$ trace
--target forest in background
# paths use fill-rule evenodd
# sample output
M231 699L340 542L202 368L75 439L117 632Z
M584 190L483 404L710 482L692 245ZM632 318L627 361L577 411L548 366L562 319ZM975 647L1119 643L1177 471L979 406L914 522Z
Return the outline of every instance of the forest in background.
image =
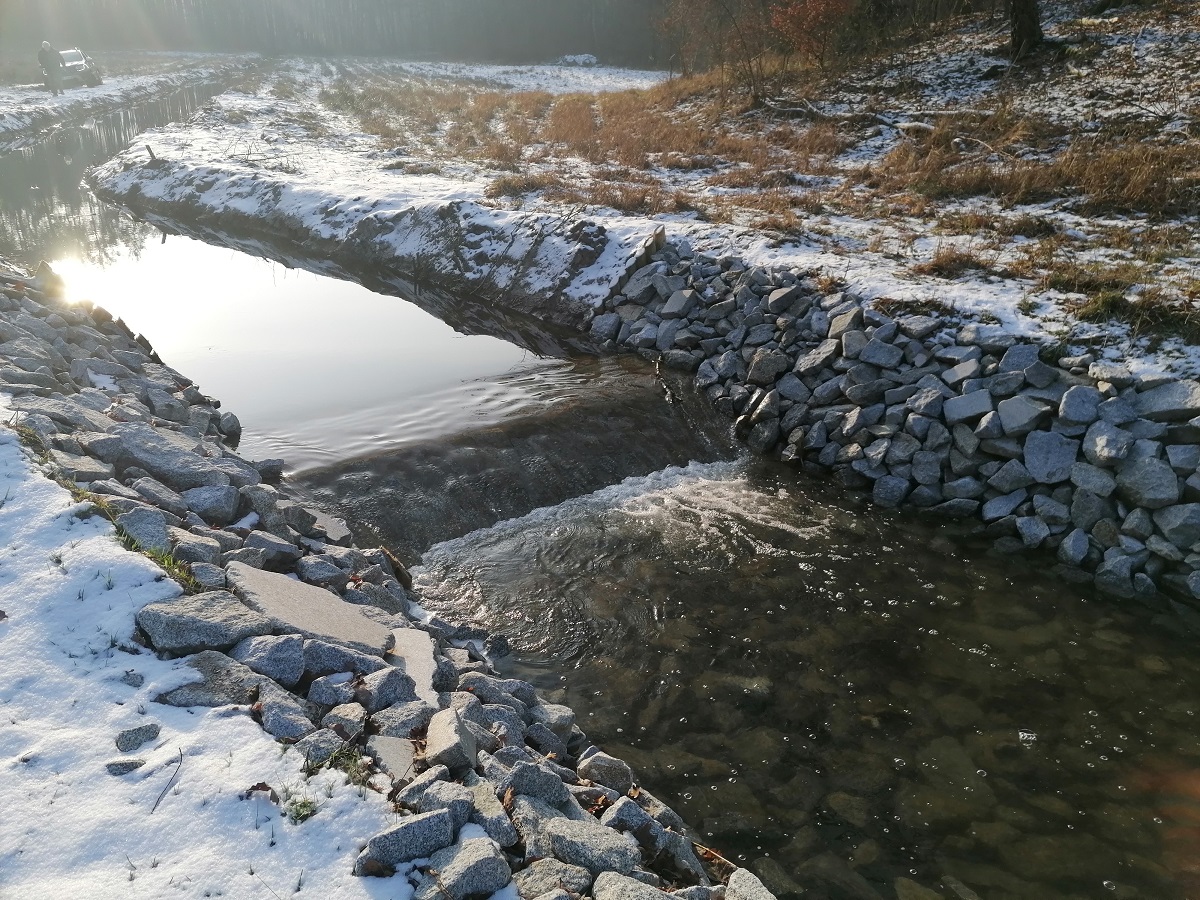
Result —
M742 80L754 81L764 67L777 67L781 57L820 67L840 56L856 56L922 30L923 26L967 13L989 12L1004 17L1012 7L1031 9L1035 24L1037 0L0 0L0 48L11 51L49 40L57 46L79 45L94 50L149 49L327 55L377 55L424 59L513 63L545 62L569 54L593 54L606 63L688 72L716 68L735 68Z
M156 49L330 55L385 55L412 58L515 63L548 61L567 54L593 54L612 64L667 67L658 26L663 10L658 0L0 0L0 45L11 51L49 40L58 47L78 45L93 50Z

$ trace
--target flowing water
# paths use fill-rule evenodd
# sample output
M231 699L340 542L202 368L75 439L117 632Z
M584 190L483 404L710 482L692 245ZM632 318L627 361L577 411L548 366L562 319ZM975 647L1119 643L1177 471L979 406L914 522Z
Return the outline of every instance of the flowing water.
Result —
M984 898L1196 897L1200 834L1200 663L1176 616L1097 599L1039 571L1046 559L987 556L956 532L873 510L771 463L739 461L662 471L433 547L417 579L430 607L506 634L516 650L504 670L533 681L578 711L589 738L635 765L645 785L676 806L706 842L760 873L778 893L820 897L891 897L897 877L929 886L956 879Z
M638 361L578 358L578 339L470 302L419 295L361 272L350 282L318 261L208 233L206 244L130 220L78 189L82 167L120 149L139 129L189 113L199 94L69 127L0 160L0 254L31 265L45 257L67 277L72 296L100 302L150 338L162 356L243 418L246 456L284 456L299 473L292 482L422 564L417 577L430 607L505 635L516 650L500 664L575 708L589 737L634 764L644 784L679 808L705 842L757 872L782 897L831 898L1182 898L1200 895L1200 667L1180 610L1115 603L1052 578L1047 557L991 557L961 530L879 512L773 463L739 460L724 423L684 384L664 384Z

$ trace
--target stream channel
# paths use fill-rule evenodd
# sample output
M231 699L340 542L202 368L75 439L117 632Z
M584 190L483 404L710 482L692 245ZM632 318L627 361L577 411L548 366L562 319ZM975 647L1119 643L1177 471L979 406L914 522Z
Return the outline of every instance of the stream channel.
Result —
M640 360L593 358L580 351L577 338L444 298L405 298L395 285L333 278L319 261L287 259L271 248L170 236L103 206L76 185L83 167L118 149L141 129L191 112L199 95L146 113L81 124L0 159L0 254L32 267L44 257L67 279L70 296L102 304L150 339L162 357L243 419L245 456L287 458L291 486L347 516L364 540L383 539L410 562L427 605L450 619L478 623L507 638L514 651L497 665L573 707L590 739L633 764L645 785L680 811L704 842L758 873L781 897L834 898L1180 898L1200 896L1200 660L1178 610L1109 601L1055 578L1047 556L1001 557L984 552L964 529L883 512L776 463L748 458L729 440L728 428L684 381L665 387ZM938 889L929 895L900 878Z

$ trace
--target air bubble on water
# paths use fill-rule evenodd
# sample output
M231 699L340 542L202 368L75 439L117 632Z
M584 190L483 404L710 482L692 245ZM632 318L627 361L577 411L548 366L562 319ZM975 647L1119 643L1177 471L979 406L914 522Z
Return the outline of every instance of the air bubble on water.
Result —
M684 800L691 800L692 798L692 794L690 793L685 793L682 795Z
M982 769L978 769L976 774L982 777L987 777L987 773L986 770Z
M1153 820L1155 824L1162 824L1164 820L1160 817L1154 817Z
M685 717L681 717L679 721L681 722L679 723L685 723L687 722L687 718Z
M1103 881L1104 888L1111 891L1115 891L1117 887L1116 883L1111 881Z

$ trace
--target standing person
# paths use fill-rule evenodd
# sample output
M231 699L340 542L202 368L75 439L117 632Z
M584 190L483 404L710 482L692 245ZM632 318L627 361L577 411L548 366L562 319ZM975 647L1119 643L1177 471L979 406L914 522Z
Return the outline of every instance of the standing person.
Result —
M55 97L62 93L62 75L63 63L60 53L52 47L48 41L43 41L38 54L38 60L44 72L45 83Z

